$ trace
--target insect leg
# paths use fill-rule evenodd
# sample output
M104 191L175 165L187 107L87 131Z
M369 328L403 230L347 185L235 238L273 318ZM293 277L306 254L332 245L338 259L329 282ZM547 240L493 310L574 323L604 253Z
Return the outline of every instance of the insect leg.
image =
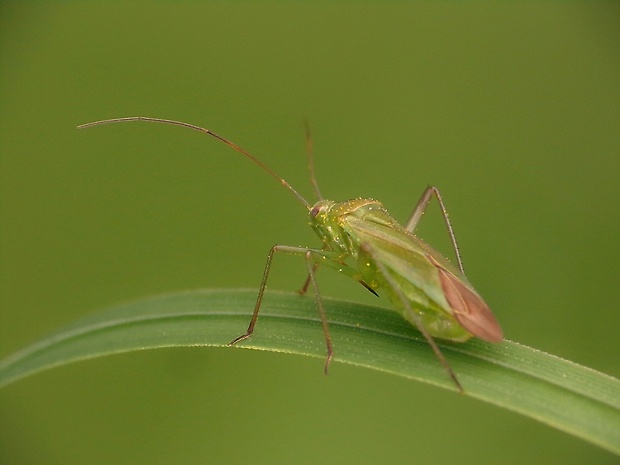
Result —
M443 218L451 240L459 269L464 273L464 269L459 249L451 223L441 195L437 187L432 186L428 186L425 190L414 208L412 213L405 226L410 232L414 231L423 215L424 214L433 195L436 197L440 206Z
M316 305L320 315L325 337L327 353L324 368L324 373L327 374L329 365L333 355L333 348L329 331L328 325L324 308L315 276L315 271L319 263L315 258L315 251L308 249L305 255L309 275L309 279L312 284L315 293Z
M311 282L311 277L310 272L307 276L302 288L297 291L300 295L304 295L306 293ZM313 266L313 273L315 273L318 268L319 264L317 261Z
M409 300L403 292L396 281L390 274L384 265L376 258L372 248L369 244L365 243L361 245L361 250L365 252L370 258L392 290L396 295L402 304L404 309L411 318L430 346L444 369L453 381L460 393L464 393L464 390L457 377L433 338L426 328L420 317L412 308Z
M307 276L302 288L297 291L300 295L304 295L306 293L311 282L311 277L310 272ZM316 260L313 266L313 274L317 270L320 263ZM329 247L325 244L320 251L325 251L329 250Z
M312 285L315 292L316 304L319 311L324 332L327 350L327 356L325 364L325 373L326 373L333 354L333 350L325 312L318 287L315 277L315 270L319 263L318 258L328 259L320 251L312 249L281 245L275 245L270 249L265 266L253 314L247 329L245 333L232 340L228 345L231 346L250 337L254 331L258 317L267 283L273 257L276 252L282 252L287 254L300 255L305 255L308 271L308 280Z
M250 337L253 333L260 309L270 270L273 257L276 252L281 251L285 253L300 254L305 253L307 249L278 245L274 245L269 251L262 278L253 314L248 327L245 333L232 340L228 345L231 346Z

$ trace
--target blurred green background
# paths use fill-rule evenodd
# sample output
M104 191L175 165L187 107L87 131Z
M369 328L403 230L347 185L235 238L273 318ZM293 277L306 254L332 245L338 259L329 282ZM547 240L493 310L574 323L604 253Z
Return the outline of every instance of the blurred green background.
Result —
M620 3L454 3L322 4L271 2L92 2L0 2L0 287L0 358L8 355L64 323L121 301L193 287L258 287L267 251L272 244L317 245L298 203L272 179L216 141L180 128L134 123L77 131L76 124L111 117L142 115L179 119L208 127L248 149L310 198L301 121L306 117L312 124L319 181L327 198L374 197L404 221L426 184L439 185L453 220L469 276L493 308L508 338L620 377L619 314L615 290L620 272L619 221L620 169ZM30 377L3 389L0 396L0 462L4 464L325 463L351 464L400 463L552 464L617 463L617 458L570 436L498 408L406 380L334 363L329 377L322 376L322 360L240 350L195 348L134 353L74 364ZM276 261L270 288L296 290L305 277L304 265L294 257ZM326 269L318 277L325 295L364 301L367 292ZM450 252L438 210L434 206L419 231L430 243Z

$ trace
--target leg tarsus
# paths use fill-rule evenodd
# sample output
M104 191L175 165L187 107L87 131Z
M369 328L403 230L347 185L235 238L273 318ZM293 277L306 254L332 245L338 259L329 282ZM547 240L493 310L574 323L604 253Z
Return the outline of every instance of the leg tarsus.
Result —
M327 375L328 375L328 368L331 361L333 355L333 351L330 344L330 346L328 346L328 351L325 362L324 369L324 374Z
M252 334L247 332L237 337L228 343L227 346L232 346L238 343L239 342L249 338L251 335Z

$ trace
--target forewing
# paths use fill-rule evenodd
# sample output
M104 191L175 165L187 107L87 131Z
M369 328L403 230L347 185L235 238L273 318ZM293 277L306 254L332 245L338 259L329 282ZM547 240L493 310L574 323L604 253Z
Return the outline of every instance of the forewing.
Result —
M380 260L384 267L388 270L400 281L405 280L425 296L412 296L415 300L425 304L427 299L431 300L450 314L451 310L444 296L436 267L427 258L427 245L400 226L388 226L359 218L347 217L343 223L343 227L356 243L358 247L365 242L371 247L376 260Z
M389 270L396 276L407 281L446 311L454 316L460 325L476 337L489 342L500 342L503 338L502 330L490 309L481 297L475 292L465 276L437 252L421 240L393 221L386 211L385 216L379 217L380 222L352 217L346 219L344 227L358 244L367 243L372 247L373 255Z
M438 265L437 268L445 297L453 310L453 314L462 326L474 335L479 338L486 341L495 343L503 341L503 335L502 330L490 309L481 297L471 288L451 273Z

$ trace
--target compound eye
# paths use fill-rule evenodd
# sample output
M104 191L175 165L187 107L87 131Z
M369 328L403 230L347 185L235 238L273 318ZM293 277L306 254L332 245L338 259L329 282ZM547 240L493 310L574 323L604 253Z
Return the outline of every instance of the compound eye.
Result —
M311 209L310 214L311 218L315 218L320 212L322 210L321 206L316 205Z

